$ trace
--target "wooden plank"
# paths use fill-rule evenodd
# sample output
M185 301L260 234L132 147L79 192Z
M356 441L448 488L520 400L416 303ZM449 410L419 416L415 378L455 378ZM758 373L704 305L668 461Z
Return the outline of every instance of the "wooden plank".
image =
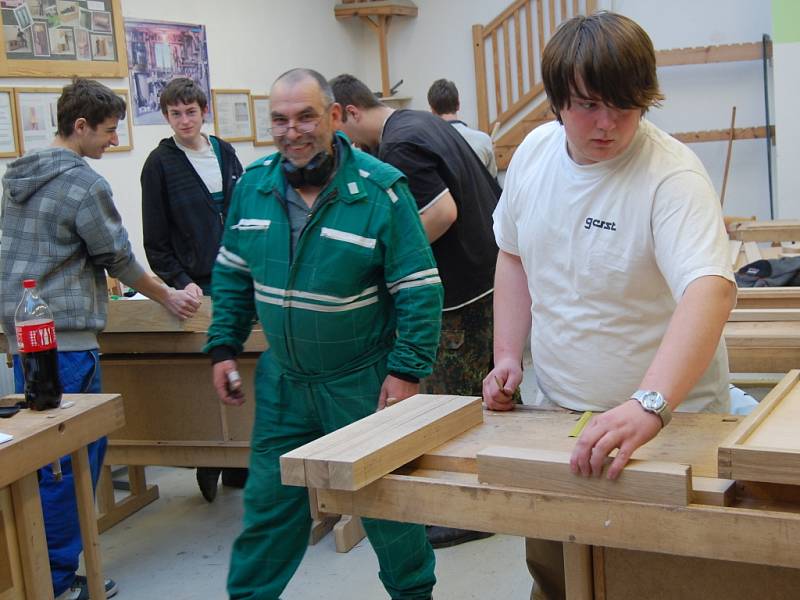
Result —
M594 600L592 556L592 547L588 545L572 543L563 543L566 600Z
M764 321L744 321L742 322L727 322L724 327L724 337L729 347L765 347L777 349L784 348L795 348L800 347L800 323L796 321L780 321L776 322Z
M473 50L475 70L476 92L478 123L478 128L487 133L489 132L489 120L488 93L486 77L486 65L483 27L480 25L473 25L472 31L473 39Z
M764 373L771 373L783 375L788 371L800 365L800 347L774 347L734 346L728 345L729 370L733 373L749 373L753 372Z
M136 333L144 331L153 332L206 332L210 324L212 309L210 297L202 297L200 306L194 316L185 320L181 320L173 315L159 303L149 299L135 300L127 299L113 300L108 303L108 315L107 324L104 331L108 333Z
M686 144L695 143L716 142L729 140L731 136L731 129L717 129L713 130L707 130L671 133L671 136ZM767 137L767 127L763 126L751 126L747 127L733 128L733 140L747 140L762 139ZM774 140L775 132L775 126L769 126L770 137Z
M480 482L527 488L552 492L685 506L691 501L691 466L674 463L647 461L631 459L616 481L604 477L585 477L573 474L569 467L570 454L566 452L538 449L491 446L477 453L478 477ZM610 464L611 459L607 459L606 466Z
M506 97L507 101L506 105L509 106L514 102L511 60L511 46L512 44L510 32L510 26L511 20L509 19L504 22L503 29L503 58L506 83Z
M601 546L592 546L592 560L593 574L594 600L607 600L606 593L605 570L605 561L604 548Z
M17 529L15 522L13 505L10 488L0 488L0 600L25 600L24 577L20 560Z
M772 288L739 288L737 294L737 308L800 308L800 287L776 287Z
M738 308L731 311L728 321L736 322L743 321L769 322L778 321L800 321L800 308L790 308L782 309L766 308L748 309Z
M334 14L337 19L365 16L403 16L416 17L418 13L418 9L412 0L376 0L367 2L349 2L342 4L337 4L334 8Z
M347 553L366 536L360 517L349 515L342 515L341 519L337 522L333 528L336 551L340 553Z
M522 96L524 92L523 61L522 48L521 13L521 8L514 12L514 23L516 58L517 83L518 97Z
M703 504L717 506L729 506L733 505L736 494L736 481L728 479L722 479L703 477L692 477L692 497L691 502L695 504Z
M732 44L663 50L656 51L656 62L659 67L682 65L761 60L763 52L761 41L752 43Z
M797 435L800 411L800 370L793 370L760 402L758 406L718 447L718 472L720 478L800 484L800 439Z
M480 483L475 474L417 470L410 474L390 474L359 491L320 490L320 506L327 511L406 522L420 522L521 536L683 555L800 568L800 553L796 550L800 535L800 515L795 510L781 512L740 508L697 505L679 506L623 501L597 497L558 494Z
M109 464L152 466L188 466L192 467L203 466L248 468L250 451L249 442L216 442L209 440L185 441L135 440L112 440L109 443L106 459Z
M286 485L307 485L311 487L356 490L366 485L457 435L482 422L483 416L480 398L452 396L416 395L316 440L280 457L282 482Z
M742 222L728 233L731 239L738 239L747 242L787 242L800 241L800 220L794 220L787 219L783 220L774 220Z

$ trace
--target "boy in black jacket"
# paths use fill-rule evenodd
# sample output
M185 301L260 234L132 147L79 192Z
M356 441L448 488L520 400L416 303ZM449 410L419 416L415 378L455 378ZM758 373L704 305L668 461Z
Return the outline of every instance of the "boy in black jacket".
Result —
M146 160L141 175L144 247L149 264L153 271L170 286L188 291L198 297L211 294L211 274L221 241L224 223L235 184L243 170L232 146L219 138L201 133L204 118L208 111L208 101L205 92L189 78L176 78L169 82L160 95L160 107L174 133L172 137L162 139ZM215 498L221 469L202 467L197 470L198 485L205 499L210 502ZM224 469L223 484L241 486L246 476L246 469Z

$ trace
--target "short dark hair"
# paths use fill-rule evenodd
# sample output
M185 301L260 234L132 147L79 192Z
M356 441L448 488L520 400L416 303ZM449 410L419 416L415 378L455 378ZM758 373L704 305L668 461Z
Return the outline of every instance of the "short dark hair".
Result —
M306 68L292 68L279 76L272 84L273 89L278 82L285 82L289 84L294 84L309 78L313 80L317 83L323 98L323 101L326 107L331 105L334 101L333 93L330 85L323 75L314 69Z
M548 42L543 52L541 69L545 90L553 110L560 122L560 110L570 107L570 97L580 90L579 81L591 98L598 99L611 106L622 109L638 108L645 111L652 106L657 106L664 97L659 88L656 72L656 59L652 41L644 30L634 21L616 13L602 11L589 16L576 16L563 23Z
M339 103L344 109L347 105L351 105L361 109L369 109L383 106L382 102L375 95L364 83L355 77L349 74L340 74L329 82L332 89L335 101ZM342 121L346 122L347 118L346 110L342 110Z
M430 87L427 94L427 100L433 112L439 115L455 113L459 110L460 106L458 89L452 81L445 79L437 79Z
M113 117L124 119L126 112L126 105L124 100L109 88L99 82L87 79L77 78L72 83L65 86L57 102L57 134L63 138L68 138L74 131L74 124L80 118L84 118L92 130L108 118Z
M184 77L178 77L171 80L162 90L159 98L160 106L162 112L165 116L168 110L168 106L180 104L190 105L196 101L201 110L205 110L208 104L208 100L204 90L191 79Z

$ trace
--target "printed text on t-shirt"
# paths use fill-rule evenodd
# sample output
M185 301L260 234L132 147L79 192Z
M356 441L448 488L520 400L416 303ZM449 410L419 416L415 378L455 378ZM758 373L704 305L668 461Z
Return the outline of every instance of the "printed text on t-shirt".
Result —
M607 230L616 231L616 222L611 222L603 220L587 217L585 220L584 227L587 231L593 227Z

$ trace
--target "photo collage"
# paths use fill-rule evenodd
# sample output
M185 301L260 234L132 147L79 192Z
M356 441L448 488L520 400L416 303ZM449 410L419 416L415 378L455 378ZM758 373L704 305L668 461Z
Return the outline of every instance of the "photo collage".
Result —
M112 0L0 0L5 55L8 59L47 60L117 61L113 27Z

